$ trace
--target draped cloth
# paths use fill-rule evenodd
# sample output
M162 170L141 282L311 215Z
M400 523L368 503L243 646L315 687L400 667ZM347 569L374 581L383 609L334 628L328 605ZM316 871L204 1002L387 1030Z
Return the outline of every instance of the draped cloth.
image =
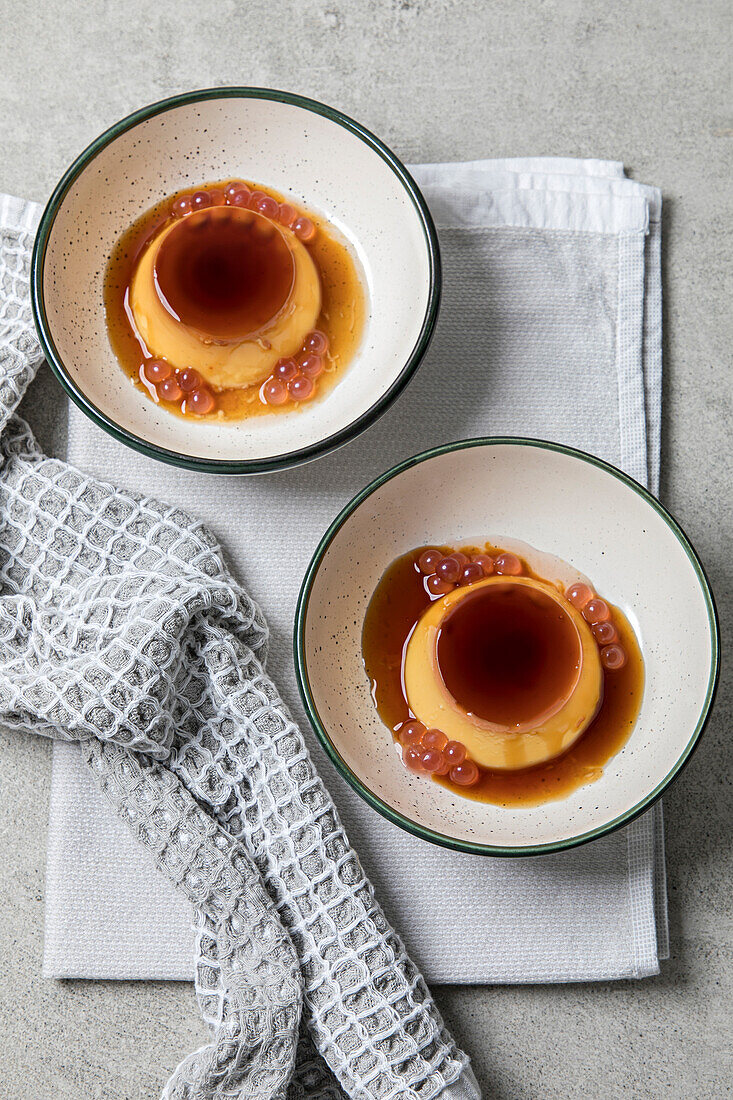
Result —
M196 930L196 993L212 1041L180 1063L163 1092L164 1100L275 1100L311 1097L368 1100L475 1100L480 1095L466 1058L448 1033L420 973L385 918L297 729L266 671L268 628L256 604L230 574L212 534L183 511L86 476L63 462L43 455L16 409L42 359L30 315L28 278L32 233L25 227L0 227L0 722L8 729L81 742L84 759L109 802L162 871L194 905Z

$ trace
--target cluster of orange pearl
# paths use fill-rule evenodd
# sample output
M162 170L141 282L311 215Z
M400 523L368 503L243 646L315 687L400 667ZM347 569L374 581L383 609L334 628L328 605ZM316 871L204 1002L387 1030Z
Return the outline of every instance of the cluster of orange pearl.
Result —
M600 647L600 657L604 668L613 671L620 669L626 664L626 653L619 643L619 635L612 620L610 608L603 600L599 598L587 584L579 582L569 587L565 594L568 601L580 611L586 621L590 624L593 635Z
M177 405L184 414L207 415L214 410L216 402L213 394L199 373L193 368L176 369L164 358L150 358L143 361L139 371L141 380L158 399Z
M417 563L419 570L425 577L425 588L430 595L436 597L442 596L457 587L473 584L493 574L516 576L521 575L524 570L521 560L514 554L503 552L494 558L486 553L476 553L469 556L456 550L447 555L436 549L427 549L420 554Z
M402 760L406 767L417 774L443 776L447 776L451 782L459 786L471 787L479 780L479 770L475 762L467 758L466 748L463 743L449 740L442 731L434 728L429 729L422 723L413 719L405 722L398 728L398 739L402 747Z
M271 375L267 378L260 390L260 399L264 404L281 405L290 399L299 402L310 399L315 391L315 381L325 370L325 358L329 345L327 336L319 330L313 330L306 336L297 358L291 357L281 358L276 364Z
M248 209L279 223L291 230L303 243L312 240L316 233L316 228L311 219L300 214L295 207L288 203L279 203L276 199L262 191L250 189L243 181L231 181L224 189L212 188L179 195L173 202L171 208L172 214L177 217L184 217L189 214L215 206L229 205L241 209Z

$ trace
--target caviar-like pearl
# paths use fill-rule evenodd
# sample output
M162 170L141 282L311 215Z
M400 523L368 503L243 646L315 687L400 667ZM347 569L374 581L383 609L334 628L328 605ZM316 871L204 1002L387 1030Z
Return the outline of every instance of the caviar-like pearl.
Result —
M224 192L217 188L208 190L209 202L211 206L219 206L224 205L226 200Z
M448 739L442 731L436 728L431 728L426 730L423 736L422 742L425 748L435 749L441 752L448 743Z
M427 549L421 553L418 559L418 566L421 572L426 575L430 575L435 573L437 563L441 560L442 556L441 552L435 549Z
M276 218L279 213L279 203L271 196L265 194L254 192L251 202L252 208L262 215L272 219Z
M441 765L433 774L437 776L447 776L451 767L450 761L446 760L444 752L440 751Z
M305 400L311 397L314 391L314 384L312 380L304 375L298 374L288 382L288 391L293 399L299 401Z
M578 582L569 587L566 591L565 595L567 600L577 609L582 610L589 601L593 598L594 594L591 588L586 583Z
M229 204L241 208L245 209L249 208L252 192L246 186L241 186L231 191L227 196Z
M482 568L478 563L470 562L464 568L461 575L461 584L466 585L472 584L483 579L484 575Z
M301 240L305 242L310 241L315 235L316 230L313 222L308 217L300 216L294 223L292 228L296 236Z
M177 380L180 387L184 392L188 393L192 392L202 385L202 379L199 373L193 368L186 368L177 372Z
M280 405L284 403L288 400L288 392L286 384L278 378L270 377L264 384L261 391L261 396L266 403L272 405Z
M284 381L288 381L294 378L298 373L298 365L294 358L289 357L278 360L273 371L274 376Z
M306 350L320 356L325 355L328 349L329 344L327 336L321 330L314 330L306 336L303 346Z
M458 551L454 551L451 556L455 558L458 561L462 568L466 566L469 563L470 559L465 553Z
M478 781L479 775L479 771L477 766L473 761L468 760L451 768L449 775L450 780L456 785L468 787L473 785Z
M172 367L166 360L158 358L145 360L142 369L146 379L152 383L157 383L162 381L170 376L172 372Z
M290 228L297 217L297 210L290 204L284 203L279 205L278 215L278 219L283 226Z
M610 620L593 624L592 628L592 632L597 642L601 645L606 645L618 641L618 634L616 628Z
M210 206L210 201L208 192L204 191L197 191L192 196L191 203L194 211L202 210Z
M224 194L227 200L231 200L234 194L243 189L249 191L244 182L239 180L234 180L227 184L224 190Z
M436 567L436 572L441 579L452 584L457 583L461 575L462 569L462 564L455 555L449 555L441 558Z
M408 720L401 725L398 732L398 739L403 746L412 744L415 745L423 742L426 731L425 725L417 720Z
M422 751L419 747L408 746L403 751L402 759L404 764L408 769L419 773L423 772L422 757Z
M438 596L453 590L454 584L443 580L437 573L427 577L425 583L430 594Z
M600 655L601 661L605 668L609 670L617 670L623 667L626 662L626 653L620 645L612 644L601 649Z
M157 384L157 392L159 397L163 400L174 403L179 403L183 396L183 393L175 377L171 375Z
M265 200L266 200L270 197L265 192L256 189L251 192L250 199L250 208L259 212L259 204Z
M456 741L449 741L443 750L446 760L450 762L451 766L462 764L466 757L467 753L466 747L463 743Z
M320 355L313 354L309 354L300 359L300 369L308 378L315 378L321 375L325 368L325 363L323 359Z
M205 386L201 386L193 391L187 398L185 408L185 412L191 412L197 415L206 415L214 409L215 403L214 397L210 390Z
M602 600L596 597L588 602L582 610L583 617L591 624L608 621L610 618L610 610L607 604Z
M190 213L193 208L190 195L181 195L172 204L171 210L173 215L177 217L183 217Z
M442 768L445 762L443 755L439 750L427 748L422 753L422 765L425 771L429 773L436 773Z
M511 553L504 553L495 558L495 570L498 574L515 576L520 575L523 571L522 563L518 557Z
M473 556L472 561L481 567L481 569L484 576L490 576L494 571L494 561L492 557L487 554L480 553Z

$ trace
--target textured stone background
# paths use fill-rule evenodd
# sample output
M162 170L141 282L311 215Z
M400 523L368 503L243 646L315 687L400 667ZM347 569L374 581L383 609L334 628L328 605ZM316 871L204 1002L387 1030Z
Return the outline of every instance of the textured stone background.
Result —
M556 154L622 159L636 178L661 186L664 193L665 328L665 405L662 494L701 552L718 598L726 645L731 611L730 550L733 533L731 431L729 200L733 127L730 71L731 9L726 0L620 0L341 0L184 2L0 0L0 189L44 201L67 164L101 130L134 108L174 92L217 84L257 84L290 89L333 103L377 132L407 162L528 154ZM447 1019L469 1052L487 1097L503 1100L558 1100L668 1097L705 1100L730 1095L731 915L731 686L723 679L714 716L697 754L665 800L673 957L658 978L638 983L557 987L438 988L436 995ZM43 880L50 745L0 735L0 1097L7 1100L140 1100L155 1097L171 1069L202 1037L191 987L184 984L56 982L41 979ZM46 449L60 446L61 389L44 374L29 397L27 411Z

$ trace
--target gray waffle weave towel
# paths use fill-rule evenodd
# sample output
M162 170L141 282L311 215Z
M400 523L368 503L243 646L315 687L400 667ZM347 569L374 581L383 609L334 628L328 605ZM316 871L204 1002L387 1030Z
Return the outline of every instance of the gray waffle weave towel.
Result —
M163 872L195 906L197 929L196 989L203 1016L212 1027L212 1042L183 1061L164 1090L164 1097L210 1100L354 1097L360 1100L475 1100L479 1094L465 1056L447 1033L424 982L383 914L305 747L265 668L268 629L257 607L231 576L209 531L183 512L84 476L64 463L42 455L15 410L41 359L27 302L31 232L7 228L0 232L0 720L5 727L83 743L84 757L108 799Z

